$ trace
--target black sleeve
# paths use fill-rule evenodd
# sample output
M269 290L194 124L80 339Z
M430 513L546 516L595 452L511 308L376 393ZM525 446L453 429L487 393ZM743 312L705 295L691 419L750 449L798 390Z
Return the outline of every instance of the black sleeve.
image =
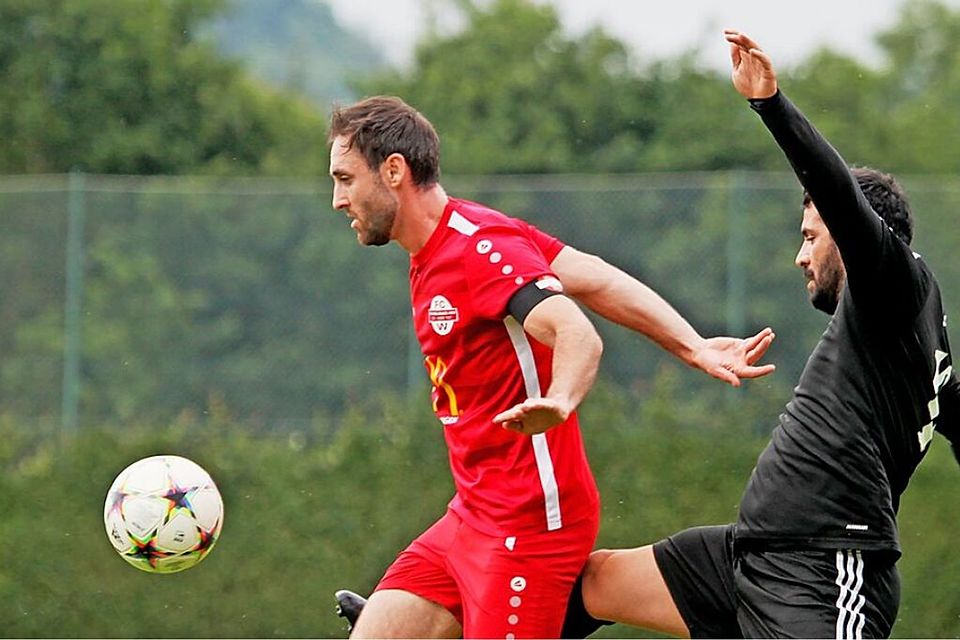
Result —
M943 435L951 444L955 458L960 464L960 380L955 372L937 395L940 411L938 418L937 431Z
M922 272L908 246L898 239L873 209L861 191L855 177L842 157L804 115L779 91L773 97L750 101L751 108L758 113L784 153L801 183L811 197L837 245L847 271L848 281L854 295L875 297L885 306L911 313L918 311L922 302Z
M522 325L530 312L534 307L547 298L556 295L560 295L558 292L546 287L540 287L536 281L532 281L518 290L511 298L508 304L508 312L512 316Z

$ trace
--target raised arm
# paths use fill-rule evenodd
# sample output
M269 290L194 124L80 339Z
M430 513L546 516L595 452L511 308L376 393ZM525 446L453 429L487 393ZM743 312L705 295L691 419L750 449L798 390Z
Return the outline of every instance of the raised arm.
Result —
M687 364L734 386L739 386L742 379L759 377L774 372L774 364L756 365L765 353L775 336L770 327L749 338L716 337L705 339L668 303L654 291L633 277L596 256L565 246L551 262L551 267L560 279L566 293L606 319L638 332L652 340Z
M800 182L810 195L839 249L851 278L875 275L881 252L883 224L862 193L854 176L841 156L809 121L780 91L771 59L751 38L735 30L725 30L724 35L730 46L733 84L737 91L750 101L751 106L760 116L791 164Z

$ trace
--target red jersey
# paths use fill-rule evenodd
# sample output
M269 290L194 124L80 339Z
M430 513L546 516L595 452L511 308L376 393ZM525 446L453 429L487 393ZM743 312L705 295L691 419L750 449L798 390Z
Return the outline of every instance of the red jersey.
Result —
M528 224L472 202L450 198L436 230L418 253L411 257L410 276L414 323L431 381L433 408L443 426L457 493L449 505L468 525L489 534L509 536L555 529L598 514L600 498L586 458L576 414L543 434L528 436L509 431L492 422L494 416L529 397L538 397L547 392L551 381L552 350L529 336L507 310L509 301L518 290L532 281L558 282L548 265L564 245Z

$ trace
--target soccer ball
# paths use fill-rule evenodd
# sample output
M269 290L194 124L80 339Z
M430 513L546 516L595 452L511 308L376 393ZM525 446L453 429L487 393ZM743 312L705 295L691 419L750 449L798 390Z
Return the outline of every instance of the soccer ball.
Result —
M104 509L104 522L110 542L125 561L142 570L157 573L173 573L192 567L203 559L213 547L220 533L223 521L223 505L221 496L214 482L204 469L189 459L173 455L159 455L138 460L130 465L117 476L107 494Z

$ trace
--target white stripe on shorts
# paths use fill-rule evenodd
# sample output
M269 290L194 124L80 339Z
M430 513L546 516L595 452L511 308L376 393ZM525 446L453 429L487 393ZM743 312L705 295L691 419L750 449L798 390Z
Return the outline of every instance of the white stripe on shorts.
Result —
M863 582L863 573L864 563L860 550L838 550L836 556L837 576L836 583L839 588L839 595L836 604L838 611L838 616L836 626L836 640L861 640L865 617L861 610L865 602L865 598L860 592Z

